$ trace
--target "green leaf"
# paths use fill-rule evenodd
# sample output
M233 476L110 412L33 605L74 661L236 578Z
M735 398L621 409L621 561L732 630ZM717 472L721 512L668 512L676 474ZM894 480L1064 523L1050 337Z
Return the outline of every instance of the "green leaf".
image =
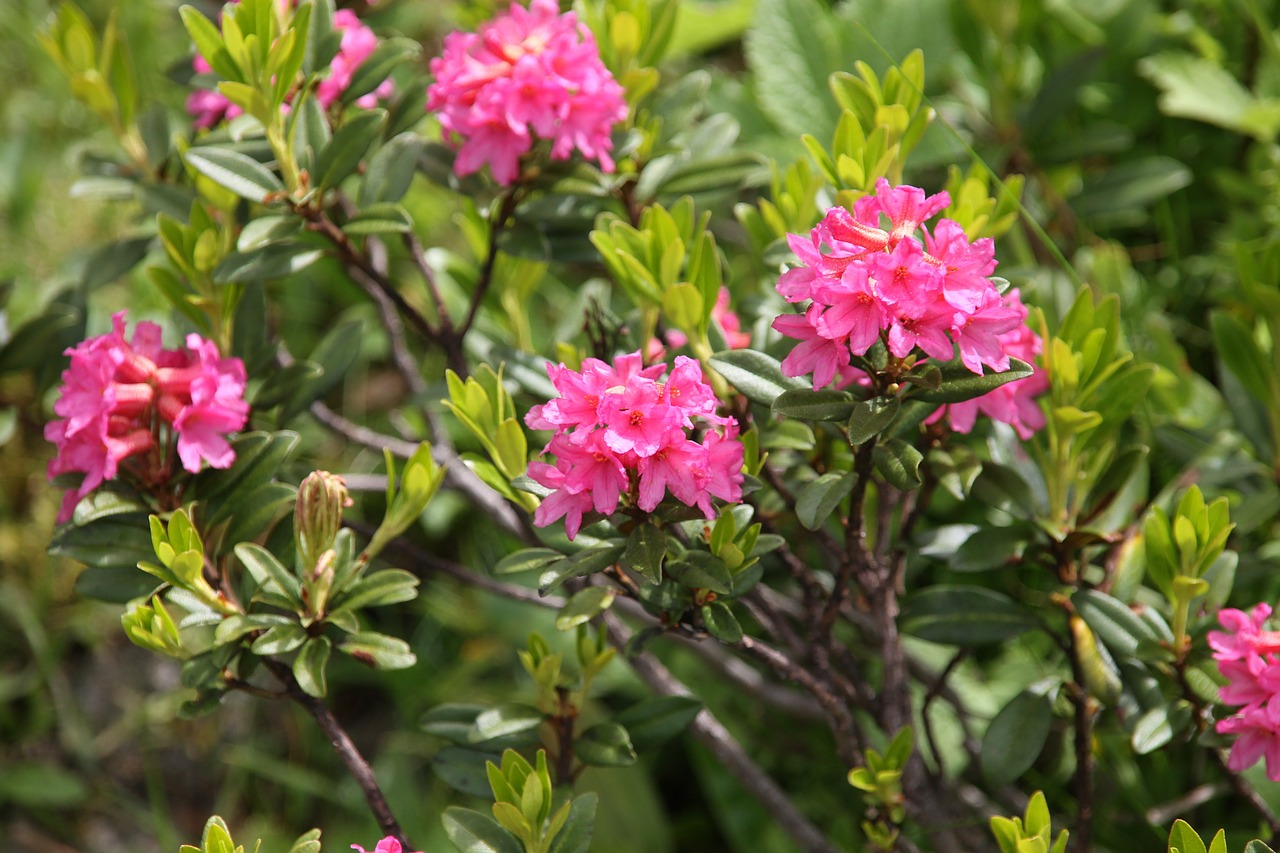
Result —
M935 585L906 598L899 623L903 633L933 642L967 647L1003 641L1037 627L1038 623L1032 614L1008 596L996 591L974 586Z
M382 606L414 600L417 596L419 580L415 575L403 569L393 568L376 571L366 575L341 591L333 600L330 612L352 611L368 607Z
M1180 732L1184 731L1192 720L1192 710L1190 704L1184 700L1178 700L1168 705L1158 705L1141 716L1134 725L1131 742L1135 753L1139 755L1146 755L1166 745Z
M593 766L628 766L636 762L637 756L626 727L614 722L607 722L597 724L587 729L574 741L573 748L575 756L585 764Z
M1264 142L1273 141L1280 128L1280 104L1271 99L1259 99L1245 88L1225 67L1209 58L1178 52L1165 52L1140 60L1138 67L1140 72L1154 82L1162 91L1158 105L1166 115L1197 120L1250 135Z
M1072 603L1076 611L1113 654L1124 657L1138 657L1138 649L1143 642L1157 643L1160 638L1155 631L1125 604L1098 590L1091 589L1078 591L1072 595Z
M859 404L850 393L844 391L830 390L793 389L784 392L772 402L773 414L806 420L843 421L855 412Z
M431 769L435 775L455 790L481 798L490 798L492 794L486 767L489 762L497 762L502 758L498 753L487 749L466 748L461 746L449 746L437 753L431 760Z
M1029 377L1036 371L1032 365L1011 357L1009 370L997 373L974 374L958 360L938 365L943 378L936 389L918 387L911 394L911 399L940 404L963 402L983 395L1003 385Z
M321 367L321 375L301 386L281 409L280 417L283 421L306 408L338 386L344 379L348 371L359 357L365 334L363 323L358 319L343 322L331 329L320 341L307 357L309 361Z
M735 644L741 641L744 635L741 627L730 607L723 601L714 601L701 607L700 612L706 630L713 637L721 642L728 644Z
M242 542L233 547L237 557L261 587L272 583L287 597L301 606L301 584L295 574L287 569L273 554L260 545Z
M558 613L555 622L557 630L567 631L586 623L611 606L616 594L612 588L600 586L590 586L574 593Z
M1176 848L1183 853L1207 853L1206 847L1202 839L1190 825L1179 818L1174 823L1169 835L1168 844L1170 849Z
M705 329L703 318L705 305L702 295L693 285L686 283L678 283L667 289L662 296L662 311L672 325L689 333L696 333Z
M750 348L718 352L709 359L709 364L741 393L754 402L769 405L784 392L805 387L802 380L790 378L783 375L780 363L771 357Z
M624 545L614 542L606 542L594 546L550 565L539 578L539 593L544 596L569 578L583 576L595 573L617 562L624 550Z
M327 693L326 678L326 669L331 650L331 644L328 637L314 637L307 641L295 659L292 668L294 677L303 691L312 697L322 697Z
M400 233L409 233L413 227L413 222L409 213L400 204L390 203L379 203L364 208L341 227L344 233L353 236L363 236L375 234Z
M499 738L534 730L546 719L546 715L535 707L518 703L505 703L485 710L477 716L467 738L470 743L477 744Z
M19 809L74 809L82 806L89 796L89 790L80 776L49 761L12 761L0 776L0 803L11 804Z
M47 551L52 555L74 559L94 568L136 569L137 563L155 558L151 541L144 519L133 515L116 515L82 526L70 525L57 529Z
M888 429L892 424L900 409L900 397L876 397L868 400L858 402L849 415L847 425L849 443L853 446L860 445Z
M857 480L857 475L852 472L845 473L829 472L806 484L796 496L796 516L803 526L810 530L818 530L843 499L850 494Z
M724 595L731 594L733 583L732 577L722 560L705 551L691 551L686 553L678 560L669 561L667 565L667 574L686 587L693 589L706 589Z
M1270 406L1275 396L1275 379L1269 367L1270 359L1264 356L1254 337L1253 332L1246 324L1231 314L1218 310L1210 313L1210 322L1216 352L1224 364L1254 398Z
M469 744L469 736L479 715L487 710L487 706L478 704L449 702L436 706L425 713L419 718L418 725L419 729L434 736L443 738L455 744Z
M287 625L277 625L270 628L264 633L255 639L250 650L255 654L263 656L280 655L293 651L298 648L307 640L308 636L305 628L295 622Z
M395 67L417 55L421 50L421 46L412 40L405 38L389 38L382 40L376 49L355 69L348 87L343 92L340 99L344 105L350 105L363 96L372 92L385 81Z
M87 568L76 577L75 586L76 593L85 598L116 604L124 604L135 599L153 594L160 582L154 577L137 569L135 566L107 566Z
M377 150L369 159L359 193L358 200L361 207L365 208L378 203L398 202L408 190L416 173L417 163L423 144L423 139L414 132L406 132L392 138Z
M1275 851L1266 844L1260 840L1255 839L1248 842L1243 853L1275 853Z
M226 50L221 33L209 18L192 6L184 5L179 10L182 21L201 56L207 61L214 72L228 80L242 80L239 69Z
M524 853L525 848L519 841L491 817L472 810L456 806L449 806L441 817L445 832L451 842L460 853Z
M327 145L317 154L314 184L320 190L333 188L354 171L382 130L388 114L382 110L355 113L336 131Z
M267 195L284 191L284 186L276 175L256 160L237 151L220 147L206 146L189 149L184 156L186 162L202 174L239 196L258 203L263 203Z
M598 798L595 793L589 792L576 795L571 802L567 819L553 839L549 853L588 853L591 843Z
M983 738L981 750L981 764L984 777L991 786L1000 787L1012 783L1030 768L1038 757L1048 737L1052 720L1052 702L1048 696L1031 690L1024 690L1013 698L993 719Z
M876 445L873 452L873 459L876 469L889 484L902 491L908 491L919 487L923 483L918 469L923 461L923 456L918 449L901 439L893 438Z
M808 132L827 139L835 126L839 109L828 95L827 81L830 74L847 66L842 54L838 26L832 13L819 0L761 0L757 3L755 21L745 38L746 54L761 107L774 123L793 137Z
M615 721L626 727L635 746L642 749L657 745L683 732L703 708L703 702L689 696L663 696L648 698L626 708L615 716Z
M536 547L521 549L502 558L492 567L492 573L496 575L514 574L541 568L564 558L564 554L549 548Z
M659 582L662 576L662 562L666 555L667 547L666 533L650 523L641 523L635 527L629 535L621 561L624 567L636 572L653 584Z
M325 252L307 243L295 241L273 243L247 252L236 251L229 254L214 268L211 275L214 282L218 284L242 283L247 284L281 278L296 274L320 260Z
M339 650L364 664L379 670L395 670L409 668L416 664L417 660L408 643L401 639L380 633L368 631L351 634L338 645Z

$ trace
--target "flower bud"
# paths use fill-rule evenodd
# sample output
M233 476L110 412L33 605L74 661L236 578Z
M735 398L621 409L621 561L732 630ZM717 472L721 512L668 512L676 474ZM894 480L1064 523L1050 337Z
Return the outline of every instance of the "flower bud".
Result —
M306 477L300 485L295 506L294 525L296 551L301 571L309 572L317 566L323 553L332 547L342 522L343 509L353 504L343 478L325 471L315 471Z

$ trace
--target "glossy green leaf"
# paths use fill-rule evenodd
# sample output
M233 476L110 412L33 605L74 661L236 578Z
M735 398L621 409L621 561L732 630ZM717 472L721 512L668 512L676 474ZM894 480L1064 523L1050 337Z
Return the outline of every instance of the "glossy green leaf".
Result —
M154 552L144 519L133 515L116 515L81 526L65 526L57 529L47 550L52 555L74 559L94 568L135 569L139 562L154 560Z
M303 691L312 697L322 697L327 693L326 670L331 651L331 644L327 637L314 637L307 641L295 659L292 668L294 677Z
M567 631L586 623L610 607L616 595L615 590L602 586L590 586L574 593L558 613L555 622L557 630Z
M1167 705L1160 705L1149 710L1134 723L1131 741L1135 754L1146 755L1165 746L1176 736L1187 729L1192 720L1192 710L1190 704L1184 700L1178 700Z
M442 815L442 822L449 840L460 853L524 853L524 846L512 835L492 818L478 812L456 806L449 806Z
M512 574L539 569L564 558L564 554L549 548L536 547L521 549L505 556L496 563L492 569L493 574L498 575Z
M1113 654L1120 656L1138 656L1139 645L1145 642L1156 643L1160 638L1156 632L1125 604L1096 589L1078 590L1072 597L1072 603L1076 611Z
M1042 750L1050 731L1053 716L1051 699L1042 693L1025 690L1015 696L993 719L983 738L980 756L983 774L989 784L997 788L1012 783L1032 766Z
M873 455L875 468L888 483L899 490L908 491L919 487L922 481L919 471L924 456L914 446L901 439L893 438L875 445Z
M232 149L212 146L190 148L185 155L185 161L202 174L239 196L258 203L263 203L268 195L283 192L285 188L278 177L258 161Z
M626 728L615 722L607 722L594 725L582 733L573 743L574 755L585 764L595 766L628 766L636 762L637 754L632 744Z
M1182 853L1207 853L1207 849L1202 839L1190 825L1179 818L1174 823L1168 838L1168 848L1176 849Z
M724 601L714 601L701 607L700 612L704 626L710 635L721 642L728 644L735 644L741 641L744 635L741 626L731 608Z
M636 526L629 535L621 561L624 567L636 572L652 583L657 583L662 578L662 565L667 549L666 534L660 529L649 523L643 523Z
M419 580L415 575L403 569L393 568L371 572L341 591L332 601L330 611L349 610L353 611L361 608L381 606L414 600L417 596Z
M859 401L850 413L847 421L848 439L851 446L858 446L883 432L891 426L900 409L900 397L876 397L863 401Z
M1011 357L1009 371L979 375L971 372L960 361L950 362L938 365L943 378L936 389L919 388L910 395L912 399L941 404L963 402L983 395L1003 385L1031 376L1035 371L1033 365Z
M843 421L850 417L859 404L849 392L834 390L795 389L782 392L772 403L773 414L807 420Z
M539 578L539 593L544 595L556 588L568 578L588 575L602 570L618 561L624 550L624 546L618 543L608 542L591 547L550 565Z
M746 397L754 402L769 405L784 392L804 387L804 381L784 376L779 362L767 355L751 349L740 349L718 352L709 359L709 364Z
M468 742L475 744L482 743L493 739L534 730L546 719L546 715L535 707L517 703L505 703L485 710L477 716L471 729L468 733Z
M342 226L342 231L351 236L363 236L381 234L408 233L414 228L411 216L401 205L393 203L377 203L364 208Z
M722 560L705 551L691 551L686 553L678 560L669 561L667 565L667 574L684 586L693 589L705 589L721 594L730 594L733 586L733 579Z
M408 190L416 173L417 163L423 144L423 139L415 133L406 132L392 138L378 149L369 159L358 197L360 206L364 208L380 203L398 202Z
M306 631L299 623L273 626L254 640L251 649L254 654L265 656L281 655L296 650L307 640L308 635Z
M1033 615L1004 593L975 586L958 586L941 584L925 588L905 600L899 623L903 633L934 642L965 647L1000 642L1035 628L1039 624Z
M372 631L353 633L338 643L338 650L377 670L395 670L409 668L416 664L417 660L408 643L401 639Z
M598 798L595 793L587 792L576 795L571 802L566 820L554 837L548 853L588 853L591 845Z
M796 496L796 516L803 526L811 531L819 529L844 498L850 494L857 480L857 475L851 472L844 473L829 472L806 484Z
M385 125L387 114L382 110L353 113L344 124L336 130L331 140L316 156L316 166L312 181L316 187L323 190L336 187L349 175L353 173Z

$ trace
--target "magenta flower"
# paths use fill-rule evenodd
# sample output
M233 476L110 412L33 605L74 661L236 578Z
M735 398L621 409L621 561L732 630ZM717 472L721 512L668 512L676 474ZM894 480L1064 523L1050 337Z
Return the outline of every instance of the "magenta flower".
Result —
M996 265L992 240L969 241L958 223L943 218L929 231L923 224L951 202L946 192L930 196L914 186L893 186L880 178L875 193L859 199L850 210L833 206L807 236L790 234L787 241L801 264L781 274L776 289L790 303L805 303L803 313L784 314L773 321L773 329L800 342L781 363L786 376L811 376L815 390L839 380L846 383L852 357L862 357L879 342L897 359L926 358L949 361L958 355L964 366L980 376L985 368L1007 371L1011 356L1030 361L1040 352L1040 339L1024 325L1027 313L1016 291L1003 298L989 278ZM1045 423L1033 398L1048 386L1040 375L1000 387L980 400L941 408L928 422L947 416L954 430L967 432L980 412L1012 424L1025 439Z
M159 327L149 322L139 323L131 340L126 340L124 312L114 314L112 332L85 341L66 352L70 359L53 411L61 418L46 425L45 435L58 449L46 472L51 480L64 473L82 473L80 485L65 496L58 518L59 523L69 520L76 504L105 481L118 478L124 466L131 478L147 490L156 488L168 481L175 461L161 452L172 446L186 471L197 473L205 463L214 468L229 468L235 456L225 436L245 427L250 409L244 400L245 370L239 359L221 357L215 344L194 334L188 336L185 349L167 350L161 348Z
M1243 771L1265 756L1267 777L1273 781L1280 781L1280 632L1264 630L1264 625L1272 611L1267 604L1258 604L1248 613L1228 608L1218 612L1219 622L1227 631L1209 631L1208 641L1221 673L1228 682L1220 688L1220 700L1226 705L1244 705L1231 715L1217 722L1216 729L1219 733L1238 735L1228 758L1228 767L1235 772Z
M602 62L593 36L572 11L561 15L556 0L534 0L527 9L514 2L507 13L482 26L478 33L454 32L445 37L442 55L429 63L436 80L427 89L427 109L436 113L448 140L460 148L453 169L461 177L488 166L495 182L512 185L521 171L519 161L539 139L550 142L550 159L565 160L576 150L607 172L613 171L611 130L614 124L625 119L628 112L623 90Z
M536 460L529 465L528 476L551 491L535 512L534 525L547 526L563 517L569 539L576 537L588 512L610 517L624 503L652 513L668 494L685 505L700 507L708 519L716 517L712 497L731 503L741 501L744 453L734 418L717 415L717 398L704 380L699 362L680 356L662 382L665 364L644 368L638 352L618 357L611 366L593 358L584 360L581 372L548 363L548 373L561 396L532 409L524 419L530 427L557 431L542 454L556 457L554 464Z
M374 851L367 851L361 846L357 844L352 844L350 848L359 852L357 853L404 853L401 843L393 837L388 836L377 843L377 845Z

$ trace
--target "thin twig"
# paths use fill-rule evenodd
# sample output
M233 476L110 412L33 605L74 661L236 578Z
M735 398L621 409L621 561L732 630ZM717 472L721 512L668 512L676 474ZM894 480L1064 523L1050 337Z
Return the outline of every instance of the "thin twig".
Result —
M361 789L382 833L395 838L408 850L412 847L389 807L370 766L331 711L323 701L304 692L301 688L288 665L269 657L261 657L262 662L282 684L291 699L303 707L315 720Z
M499 250L498 242L502 232L518 205L523 194L521 184L516 184L502 196L496 215L491 219L488 249L486 256L477 279L476 285L467 314L456 334L460 343L472 326L491 284Z
M692 734L704 744L749 793L753 795L800 848L808 853L836 853L837 849L816 826L804 816L777 783L760 768L713 714L704 708L689 726ZM642 653L629 661L638 675L656 694L667 696L689 696L692 692L651 655ZM624 648L631 637L631 631L616 614L606 612L603 616L611 643Z

